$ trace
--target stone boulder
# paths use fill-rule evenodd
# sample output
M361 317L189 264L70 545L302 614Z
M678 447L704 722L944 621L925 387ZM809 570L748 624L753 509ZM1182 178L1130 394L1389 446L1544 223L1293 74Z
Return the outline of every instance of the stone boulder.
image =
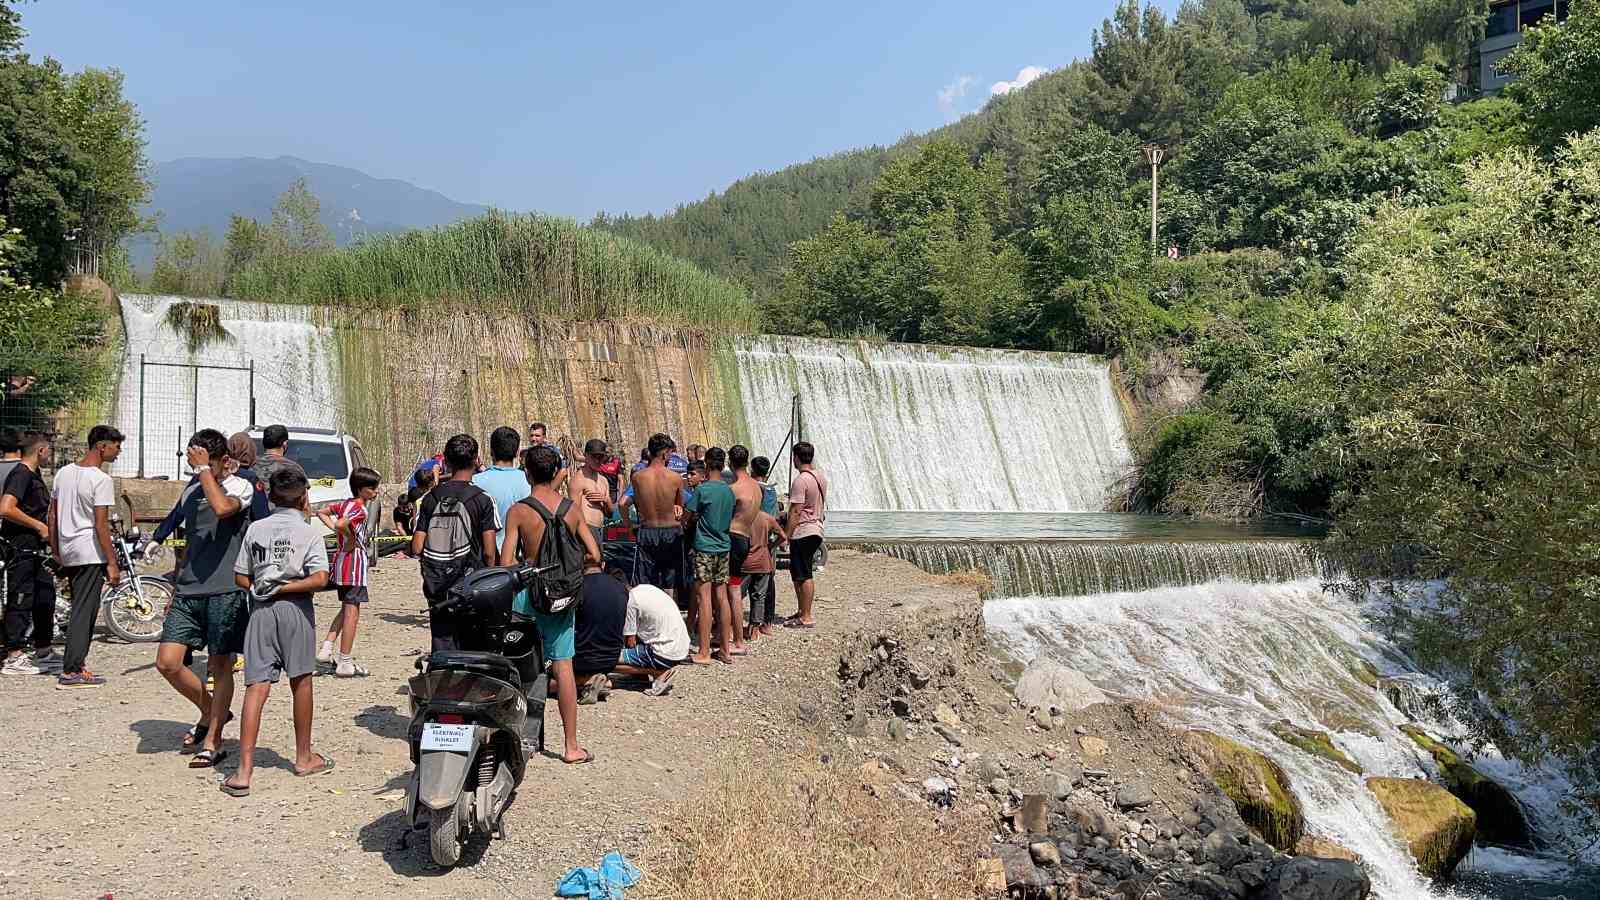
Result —
M1397 778L1368 778L1366 783L1388 815L1395 833L1408 847L1423 874L1436 879L1449 875L1470 850L1476 833L1476 813L1443 787L1424 780Z
M1288 777L1282 769L1263 754L1235 741L1210 732L1197 730L1185 733L1184 740L1203 770L1223 793L1235 804L1242 819L1274 847L1286 851L1293 848L1304 832L1304 816L1299 803L1291 791Z
M1299 856L1350 861L1359 864L1363 861L1360 855L1338 843L1323 837L1309 834L1303 836L1293 849L1293 854Z
M1015 687L1015 694L1022 708L1030 710L1039 709L1055 714L1072 713L1094 704L1107 702L1109 698L1080 672L1060 663L1041 657L1032 661L1023 672Z
M1520 803L1509 790L1484 775L1460 757L1454 750L1433 738L1422 729L1414 725L1405 725L1400 728L1420 747L1429 752L1439 766L1443 786L1473 810L1477 816L1477 837L1485 842L1527 848L1533 845L1533 832Z
M1260 895L1263 900L1366 900L1371 890L1370 879L1358 864L1347 860L1319 859L1304 857L1289 857L1276 860L1268 872L1266 884Z
M1286 743L1303 751L1330 761L1355 774L1359 775L1363 773L1362 767L1337 747L1326 732L1302 728L1293 724L1286 719L1267 726L1271 732Z

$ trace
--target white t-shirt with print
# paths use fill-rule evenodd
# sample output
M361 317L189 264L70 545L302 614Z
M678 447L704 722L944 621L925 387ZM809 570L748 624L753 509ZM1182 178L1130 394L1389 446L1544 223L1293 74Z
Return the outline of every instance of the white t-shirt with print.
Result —
M107 561L96 539L95 530L95 508L115 506L113 479L99 468L70 464L56 471L53 490L60 555L58 561L63 566L102 564Z
M690 638L682 616L672 598L659 588L649 584L641 584L630 589L623 631L624 636L636 636L640 643L649 646L656 656L664 660L679 661L689 658Z

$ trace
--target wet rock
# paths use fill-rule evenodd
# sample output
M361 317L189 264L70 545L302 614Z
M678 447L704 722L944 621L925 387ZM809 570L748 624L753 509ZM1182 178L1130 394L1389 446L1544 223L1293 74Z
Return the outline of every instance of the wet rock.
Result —
M1044 708L1055 714L1075 712L1093 704L1107 702L1107 696L1080 672L1048 658L1040 657L1030 663L1019 678L1014 692L1023 709Z
M1520 803L1510 791L1479 772L1451 748L1435 739L1415 725L1405 725L1400 728L1420 747L1429 752L1439 766L1443 786L1461 800L1477 814L1477 835L1489 843L1528 847L1532 845L1532 831Z
M1355 774L1363 774L1361 766L1336 746L1327 732L1297 727L1287 720L1281 720L1268 726L1269 730L1281 740L1303 751L1330 761Z
M1117 808L1126 810L1146 807L1154 803L1157 798L1152 788L1146 782L1133 782L1118 788L1115 801Z
M1344 860L1360 864L1362 860L1359 854L1329 839L1314 835L1304 835L1293 849L1293 853L1298 856L1326 859Z
M1451 872L1471 848L1476 830L1476 814L1457 798L1440 786L1418 779L1386 778L1368 778L1366 783L1388 815L1396 835L1408 846L1422 873L1431 878L1443 878Z
M1366 900L1371 890L1370 880L1360 866L1348 860L1317 859L1305 857L1291 857L1278 860L1268 871L1265 890L1261 894L1262 900Z
M1055 843L1051 841L1039 841L1029 844L1029 851L1033 862L1038 866L1055 867L1061 863L1061 855Z
M1261 833L1272 846L1285 850L1293 847L1304 831L1304 817L1298 801L1291 792L1288 776L1279 766L1263 754L1230 739L1205 731L1189 731L1184 736L1185 744L1193 753L1216 786L1235 804L1242 819ZM1213 824L1221 821L1219 817L1211 816Z

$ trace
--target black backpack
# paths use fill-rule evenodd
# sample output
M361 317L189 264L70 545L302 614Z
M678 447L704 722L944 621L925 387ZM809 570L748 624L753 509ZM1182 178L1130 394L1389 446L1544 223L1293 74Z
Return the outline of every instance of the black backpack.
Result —
M545 529L536 560L531 560L537 567L550 569L538 577L530 588L529 595L534 608L542 613L552 614L574 609L581 603L585 558L585 553L581 540L566 527L564 517L572 505L570 498L563 498L554 515L536 499L530 496L520 501L536 511L544 521Z
M451 587L465 575L481 566L477 542L481 538L473 533L470 515L463 501L456 497L445 497L440 499L430 519L424 540L420 565L424 596L434 602L443 601Z

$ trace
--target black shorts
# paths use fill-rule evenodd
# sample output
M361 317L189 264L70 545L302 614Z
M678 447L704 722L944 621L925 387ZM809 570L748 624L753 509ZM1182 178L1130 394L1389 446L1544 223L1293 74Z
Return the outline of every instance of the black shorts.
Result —
M815 563L821 547L823 539L819 534L795 539L790 542L790 560L789 567L792 580L796 584L813 579L815 574Z
M684 541L682 529L677 527L646 526L639 529L635 558L634 581L638 584L651 584L664 590L672 591L689 584L687 562L684 550Z
M743 567L750 550L750 539L742 535L730 533L730 554L729 561L730 585L739 586L742 582Z
M336 585L336 592L340 602L359 605L367 603L369 599L367 586L363 585L356 586Z

